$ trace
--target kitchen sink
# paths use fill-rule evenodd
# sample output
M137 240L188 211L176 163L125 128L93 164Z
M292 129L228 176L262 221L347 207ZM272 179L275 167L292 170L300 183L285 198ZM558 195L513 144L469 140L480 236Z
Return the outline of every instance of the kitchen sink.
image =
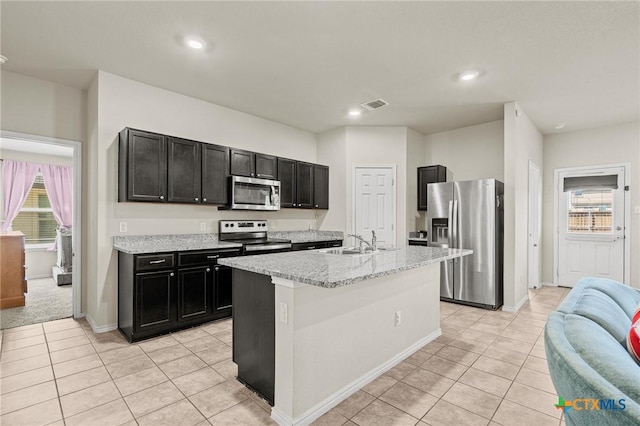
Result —
M360 250L356 247L341 247L337 248L334 248L319 250L320 253L328 254L345 255L358 255L375 254L379 254L384 252L393 251L399 250L399 248L389 248L379 247L377 250L373 251L369 249L364 252L360 252Z

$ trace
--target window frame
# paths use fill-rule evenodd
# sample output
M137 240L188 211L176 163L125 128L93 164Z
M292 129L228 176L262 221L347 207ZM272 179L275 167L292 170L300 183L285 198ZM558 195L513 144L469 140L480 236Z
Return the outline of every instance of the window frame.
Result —
M34 186L39 177L42 181L42 182L50 207L24 207L24 205L19 209L18 214L14 220L15 221L22 212L29 213L50 213L56 223L56 230L59 226L59 224L53 213L53 211L46 187L44 184L44 178L41 170L39 170L29 190L28 196L34 188ZM25 233L25 251L40 251L49 249L56 240L56 235L54 234L53 238L44 242L32 242L30 243L25 232L14 228L14 224L12 222L11 229Z

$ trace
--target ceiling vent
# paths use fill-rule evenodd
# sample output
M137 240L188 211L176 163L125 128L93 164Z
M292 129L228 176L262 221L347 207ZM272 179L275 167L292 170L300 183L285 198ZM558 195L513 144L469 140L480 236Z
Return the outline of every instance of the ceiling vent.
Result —
M369 111L383 107L389 104L385 101L381 99L377 99L372 101L371 101L361 104L361 108L362 107Z

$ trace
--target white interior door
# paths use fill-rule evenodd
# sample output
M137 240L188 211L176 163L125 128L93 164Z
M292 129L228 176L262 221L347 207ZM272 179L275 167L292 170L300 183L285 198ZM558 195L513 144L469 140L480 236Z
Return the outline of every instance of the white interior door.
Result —
M540 169L538 165L533 162L529 161L528 201L528 284L530 288L536 288L540 286L540 265L541 243L541 186L540 182L541 178Z
M382 247L394 247L396 242L395 221L395 193L394 189L395 179L394 167L357 167L355 171L354 188L354 233L360 235L366 240L371 241L372 229L376 233L378 245ZM350 244L357 243L351 240Z
M558 204L558 217L557 284L563 286L573 286L580 277L590 276L610 278L622 282L624 281L625 244L625 166L603 167L586 170L560 172L558 176L557 200Z

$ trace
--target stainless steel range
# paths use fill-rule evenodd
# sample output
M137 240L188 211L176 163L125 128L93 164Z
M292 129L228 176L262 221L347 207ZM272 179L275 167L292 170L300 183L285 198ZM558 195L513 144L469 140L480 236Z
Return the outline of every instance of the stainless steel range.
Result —
M268 238L268 224L266 220L242 220L244 221L221 220L219 223L219 241L242 243L242 255L250 255L283 252L291 250L291 240L282 239Z

